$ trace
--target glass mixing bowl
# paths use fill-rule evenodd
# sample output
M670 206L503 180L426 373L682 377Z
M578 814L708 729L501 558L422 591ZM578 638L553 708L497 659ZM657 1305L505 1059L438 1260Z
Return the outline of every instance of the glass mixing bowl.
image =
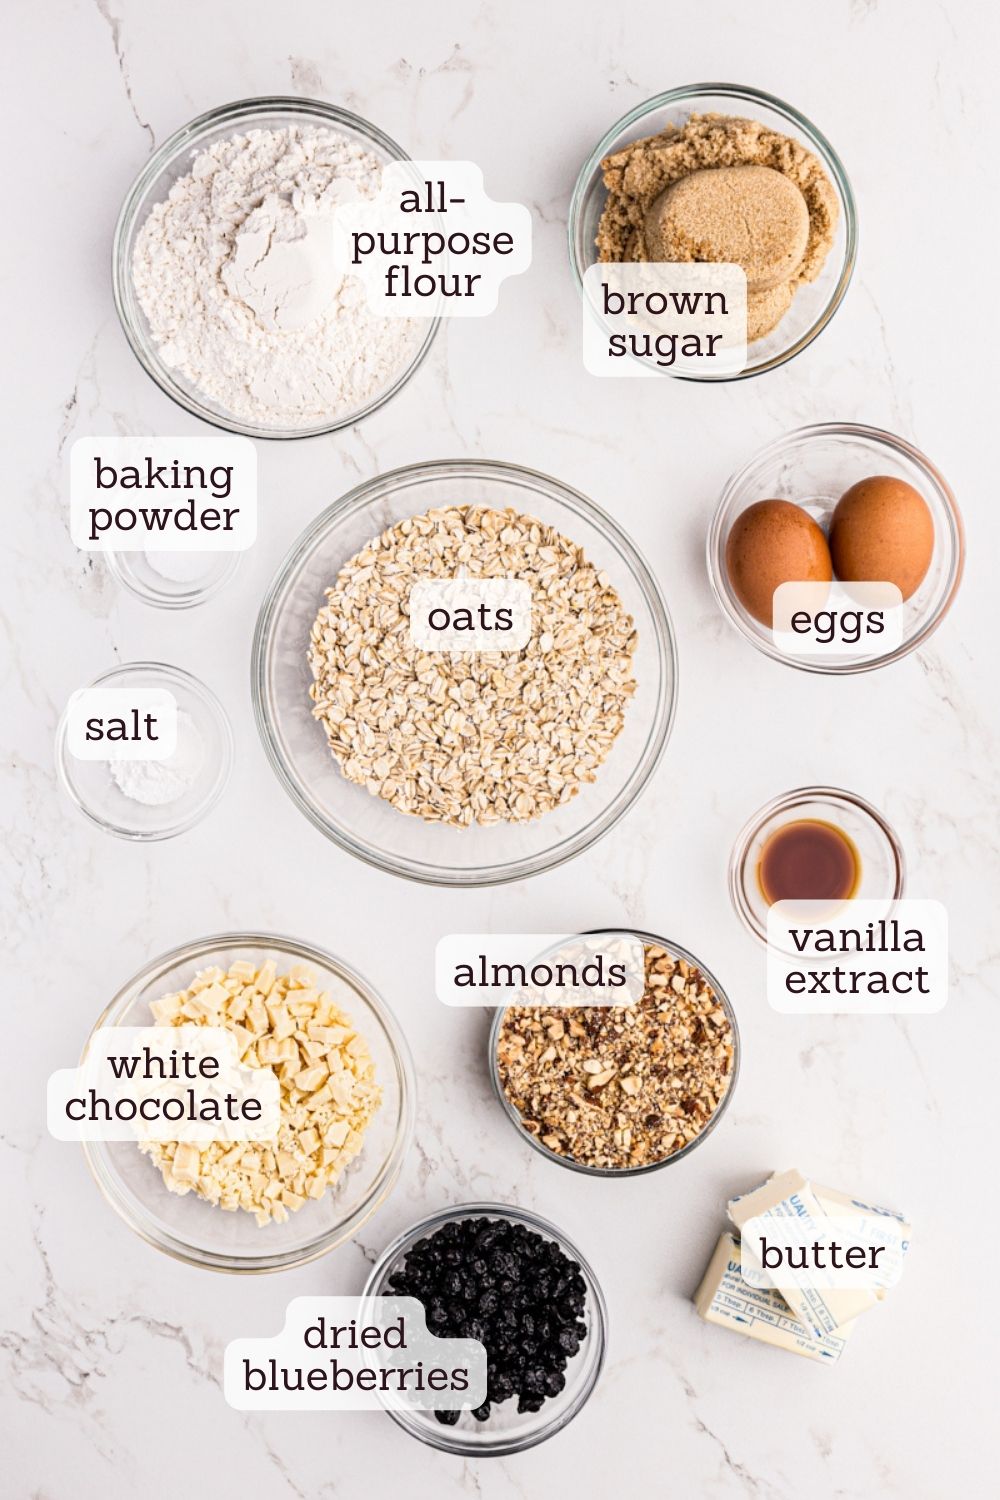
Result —
M251 1213L224 1211L191 1193L181 1196L168 1192L157 1167L131 1142L89 1141L83 1147L87 1162L106 1198L133 1230L149 1243L180 1261L214 1270L247 1273L287 1269L311 1261L346 1241L371 1217L395 1186L413 1133L415 1083L408 1045L390 1009L368 982L342 960L321 949L284 937L250 932L213 936L179 947L151 961L118 992L94 1027L153 1025L149 1002L187 985L197 970L216 965L226 968L240 957L262 963L273 957L280 972L300 962L315 972L319 988L345 984L351 992L342 1004L369 1045L384 1100L365 1133L361 1153L319 1200L309 1202L283 1222L259 1227Z
M673 634L659 586L638 550L616 523L581 494L542 474L508 464L487 462L437 462L400 469L360 486L319 516L294 545L267 593L258 618L253 647L252 690L257 723L267 755L282 785L302 812L333 842L372 865L417 881L454 886L480 886L521 879L558 865L589 847L624 816L655 770L665 747L673 719L677 674ZM344 778L328 748L322 726L313 718L309 689L312 678L306 655L312 623L341 567L370 539L404 518L432 508L465 505L511 506L552 526L578 544L597 568L605 570L636 624L635 693L626 708L624 727L593 782L566 804L529 823L454 828L409 816Z
M237 101L206 112L173 134L151 157L126 195L116 226L112 253L114 301L127 339L139 362L164 393L189 412L216 427L258 438L292 439L334 432L362 420L398 393L423 362L437 330L439 320L429 318L408 359L391 376L386 385L364 404L342 411L333 418L306 427L260 426L233 416L162 359L137 296L131 269L136 238L152 206L166 199L175 182L189 171L192 157L218 140L253 130L278 129L292 125L330 128L385 163L410 160L398 145L375 126L347 111L322 101L278 96Z
M887 917L904 892L905 866L903 850L897 835L880 812L871 804L855 793L832 787L818 786L794 789L774 799L754 814L735 841L729 864L728 883L733 906L750 933L766 944L769 905L762 889L758 871L764 848L773 834L785 825L805 820L830 824L847 835L857 852L860 863L860 880L854 898L884 902Z
M108 761L79 759L69 750L68 711L61 716L56 735L56 764L62 786L83 815L105 832L133 841L152 841L174 837L194 827L213 809L228 784L234 757L233 733L227 714L215 694L189 672L163 663L141 662L120 665L101 674L88 685L89 690L136 690L165 689L173 695L179 712L187 715L197 728L203 751L196 774L181 795L165 803L147 803L126 795L113 778Z
M524 1451L559 1432L580 1412L596 1386L606 1355L608 1316L603 1293L593 1270L570 1240L551 1223L527 1210L495 1202L473 1202L450 1208L424 1218L392 1242L381 1254L372 1270L362 1298L391 1294L388 1284L390 1275L401 1267L413 1245L448 1223L471 1218L501 1219L518 1223L556 1243L570 1259L577 1262L587 1290L584 1317L589 1331L576 1356L566 1363L566 1386L558 1396L548 1399L537 1413L518 1413L516 1397L495 1405L487 1422L479 1423L467 1410L453 1427L438 1422L433 1411L386 1408L393 1420L416 1438L434 1448L471 1457L501 1456Z
M853 423L827 423L798 429L768 445L748 461L727 483L714 516L707 542L708 569L713 591L724 613L742 634L769 657L805 671L836 675L869 671L901 659L928 638L947 614L961 581L964 561L963 526L955 498L945 479L924 454L903 439L879 429ZM786 499L802 506L825 531L839 498L857 481L877 474L902 479L921 493L931 512L934 528L934 550L927 574L917 590L903 605L903 640L899 647L882 655L842 656L838 659L790 657L776 647L772 632L745 609L731 586L726 565L726 543L735 520L750 505L765 499Z
M500 1078L496 1048L507 1007L497 1007L490 1030L488 1067L495 1096L520 1137L548 1160L564 1168L590 1176L608 1178L629 1178L655 1172L688 1156L709 1137L728 1108L735 1090L740 1071L741 1045L736 1015L728 996L715 977L702 961L673 940L637 929L603 929L608 933L626 931L642 941L645 946L658 945L675 958L683 959L692 967L698 969L714 992L730 1023L733 1039L733 1069L725 1094L702 1132L680 1150L661 1160L634 1167L608 1168L587 1165L551 1150L539 1137L526 1129L521 1116L506 1094ZM593 930L586 936L599 936L602 930Z
M138 600L153 607L169 609L186 609L207 602L223 589L237 571L241 556L239 552L166 553L131 551L105 553L104 558L113 577Z
M799 286L789 309L774 331L749 345L747 366L737 374L674 377L710 381L747 379L782 365L805 349L826 327L845 296L854 268L857 251L857 219L853 193L842 163L825 137L799 112L768 93L728 83L703 83L671 89L633 108L604 135L580 171L571 200L568 225L570 262L582 296L584 272L597 258L595 238L607 197L601 169L601 160L629 143L660 132L668 125L682 125L692 114L715 113L747 117L800 142L820 160L833 186L840 206L834 240L818 279Z

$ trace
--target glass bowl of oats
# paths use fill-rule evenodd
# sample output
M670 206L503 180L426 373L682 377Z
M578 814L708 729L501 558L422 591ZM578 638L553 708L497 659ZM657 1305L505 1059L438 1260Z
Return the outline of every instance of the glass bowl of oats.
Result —
M518 880L554 867L587 849L623 817L648 782L665 749L674 714L677 674L673 632L660 588L642 555L616 522L583 495L542 474L501 462L432 462L395 471L360 486L315 519L286 557L261 606L253 645L252 687L257 725L271 766L295 804L332 842L371 865L417 881L458 888ZM526 645L515 651L421 651L409 641L409 593L416 581L461 575L516 578L530 584L531 626Z
M636 1176L655 1171L691 1154L713 1132L730 1104L739 1073L741 1046L735 1012L723 988L702 962L675 941L632 928L645 947L646 982L643 997L631 1006L509 1006L496 1010L489 1038L489 1070L497 1100L520 1135L545 1158L574 1171L601 1177Z
M858 233L855 199L846 171L832 145L806 117L790 105L762 91L730 83L702 83L670 89L634 107L603 135L579 172L569 209L569 257L576 283L585 297L585 271L598 261L734 261L745 266L748 279L748 346L746 366L737 373L689 373L675 378L713 381L748 378L778 367L802 352L827 326L846 295L856 262ZM726 173L739 203L741 173L785 178L776 201L747 206L735 221L752 220L758 227L749 247L731 238L732 228L705 217L708 201L690 190L709 181L716 168ZM802 239L785 245L787 198L797 204ZM778 236L792 263L772 265L762 250L771 235ZM676 195L689 193L685 207Z
M139 1236L174 1259L209 1269L239 1273L284 1270L316 1259L351 1237L386 1200L398 1180L413 1130L415 1081L407 1042L390 1009L370 984L341 958L290 938L250 932L212 936L178 947L151 961L120 989L96 1024L88 1049L100 1028L208 1024L235 1030L244 1063L250 1046L259 1066L271 1066L279 1075L281 1124L276 1145L139 1143L135 1140L86 1141L82 1149L105 1198Z

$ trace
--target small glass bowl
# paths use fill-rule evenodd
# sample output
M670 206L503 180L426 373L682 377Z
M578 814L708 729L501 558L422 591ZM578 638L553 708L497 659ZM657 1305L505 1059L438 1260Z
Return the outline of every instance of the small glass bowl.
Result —
M802 670L830 676L870 671L897 661L928 639L946 615L958 590L964 566L964 537L961 517L953 494L944 478L924 454L900 437L876 428L850 423L826 423L795 430L762 449L728 480L710 527L707 546L709 578L717 600L732 623L750 642L772 659ZM880 656L838 656L838 660L790 657L776 648L771 631L744 609L731 587L725 559L727 539L737 517L755 501L783 498L802 506L825 531L839 499L853 483L878 474L903 479L924 497L933 518L935 538L931 566L919 588L904 604L903 644Z
M601 167L602 159L629 143L661 132L668 125L682 125L692 114L715 113L748 117L801 143L820 160L837 195L839 211L833 244L817 280L798 286L790 308L772 332L749 345L747 366L737 374L674 377L707 381L743 380L781 366L805 349L827 326L846 294L853 273L857 251L857 217L853 193L845 171L832 146L808 120L789 105L762 91L728 83L703 83L671 89L636 106L606 132L580 171L571 200L568 226L570 263L582 295L585 270L596 261L596 234L607 197Z
M507 1007L497 1008L490 1030L488 1045L488 1063L491 1082L496 1097L518 1135L547 1160L567 1169L586 1175L605 1178L630 1178L658 1171L690 1155L714 1130L729 1106L739 1077L741 1057L741 1040L735 1012L726 992L702 961L673 940L636 929L626 929L647 946L656 945L700 971L714 992L730 1023L733 1037L733 1069L726 1093L702 1132L683 1148L662 1160L628 1168L609 1168L590 1166L553 1151L535 1135L524 1128L522 1118L505 1093L500 1077L497 1056L498 1041ZM621 928L591 931L587 936L594 936L604 932L621 932Z
M320 1199L309 1202L283 1222L259 1227L251 1213L223 1211L192 1193L180 1196L167 1191L158 1168L131 1142L88 1141L82 1144L86 1160L107 1200L128 1225L151 1245L178 1260L207 1269L245 1274L281 1270L309 1263L344 1242L370 1218L395 1186L412 1136L415 1083L408 1045L390 1009L369 983L342 960L323 950L286 937L248 932L212 936L178 947L150 962L117 993L94 1027L153 1025L149 1002L187 985L197 970L216 965L227 969L238 957L262 963L273 958L280 972L299 962L316 972L319 988L332 988L369 1046L383 1090L383 1103L366 1130L362 1152Z
M231 774L234 751L233 734L228 717L217 696L193 675L173 666L152 662L138 662L115 667L95 678L88 686L92 689L165 689L173 694L179 711L188 714L200 732L204 753L196 779L179 798L161 805L148 805L128 797L113 780L108 761L80 760L69 751L66 712L62 715L56 733L56 764L63 787L80 811L103 831L134 841L162 840L184 833L201 821L221 797Z
M155 607L170 609L183 609L204 603L216 595L234 576L239 566L240 552L173 552L165 553L130 551L104 553L108 567L117 582L142 602ZM190 567L176 568L177 577L169 577L167 559L190 560ZM199 572L195 560L203 565Z
M836 788L819 786L796 789L779 796L755 813L737 837L729 863L728 882L733 906L748 930L761 941L767 943L767 916L769 907L760 884L758 871L763 846L777 829L793 821L812 820L828 823L842 830L854 844L860 858L860 883L852 899L885 901L887 914L903 895L905 882L904 852L896 833L876 808L855 793Z
M384 388L365 404L343 411L334 418L306 427L262 426L234 417L162 360L135 291L131 267L136 238L152 206L166 199L175 182L189 171L192 156L221 139L256 129L278 129L292 125L327 126L386 163L410 160L400 147L378 128L354 114L323 101L277 96L236 101L209 111L178 130L153 154L128 192L116 223L112 255L113 289L116 308L127 339L140 364L168 397L200 419L222 429L258 438L295 439L338 431L364 419L398 393L423 362L437 331L439 320L430 318L410 357Z
M475 1217L513 1221L556 1243L567 1256L578 1263L586 1288L585 1320L589 1331L576 1356L566 1363L566 1387L557 1397L547 1399L539 1412L518 1414L516 1397L494 1406L489 1419L481 1424L465 1410L453 1427L438 1423L433 1411L386 1408L391 1418L413 1436L439 1450L471 1457L502 1456L525 1451L559 1432L580 1412L595 1388L606 1357L608 1319L606 1303L595 1273L573 1243L550 1222L525 1209L494 1202L470 1202L427 1216L398 1237L382 1252L369 1277L362 1297L390 1295L389 1276L402 1265L414 1244L449 1223Z
M252 689L256 720L266 754L282 785L299 808L332 842L370 864L406 878L439 885L470 887L513 881L550 869L588 848L623 817L655 771L670 733L676 696L676 659L671 625L658 584L644 559L616 522L578 492L542 474L501 462L434 462L400 469L361 485L322 514L306 529L280 568L261 606L252 649ZM402 519L429 509L463 504L518 508L552 526L577 543L596 567L605 570L636 624L638 643L634 659L637 688L625 711L624 727L593 782L567 804L530 823L454 828L409 816L344 778L311 711L308 645L313 621L341 567L371 538Z

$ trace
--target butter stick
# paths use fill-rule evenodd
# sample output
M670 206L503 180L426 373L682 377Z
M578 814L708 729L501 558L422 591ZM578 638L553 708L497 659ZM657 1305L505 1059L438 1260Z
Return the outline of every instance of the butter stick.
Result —
M805 1232L829 1230L829 1218L860 1218L877 1222L878 1240L888 1245L897 1263L909 1242L909 1227L899 1216L859 1202L839 1192L814 1185L795 1169L775 1174L755 1190L730 1201L728 1208L730 1220L740 1230L753 1218L793 1219ZM808 1273L776 1272L771 1280L796 1317L819 1336L832 1334L884 1298L885 1285L824 1287L808 1285Z
M907 1251L912 1237L912 1226L900 1212L876 1205L872 1205L814 1182L813 1190L828 1214L836 1216L861 1217L868 1221L871 1240L886 1244L889 1248L889 1256L884 1265L885 1273L875 1291L876 1298L881 1301L895 1278L893 1274Z
M741 1252L738 1240L730 1232L723 1232L694 1299L695 1308L704 1320L789 1352L824 1363L834 1363L839 1359L854 1324L842 1325L834 1335L819 1336L796 1318L776 1290L750 1287L741 1277Z

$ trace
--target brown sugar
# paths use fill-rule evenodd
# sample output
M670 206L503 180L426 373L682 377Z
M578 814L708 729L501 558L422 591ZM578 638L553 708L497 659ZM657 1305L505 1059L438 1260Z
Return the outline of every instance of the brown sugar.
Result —
M801 264L809 237L809 214L803 194L796 184L771 167L749 165L698 170L672 184L656 199L646 213L644 225L646 243L659 260L729 262L743 266L750 291L769 291L794 275Z
M742 265L748 277L748 340L759 338L777 324L790 305L798 285L818 277L832 244L839 205L832 185L817 157L796 141L749 119L704 113L628 146L604 159L602 166L608 197L595 240L601 262L644 261L726 261Z

